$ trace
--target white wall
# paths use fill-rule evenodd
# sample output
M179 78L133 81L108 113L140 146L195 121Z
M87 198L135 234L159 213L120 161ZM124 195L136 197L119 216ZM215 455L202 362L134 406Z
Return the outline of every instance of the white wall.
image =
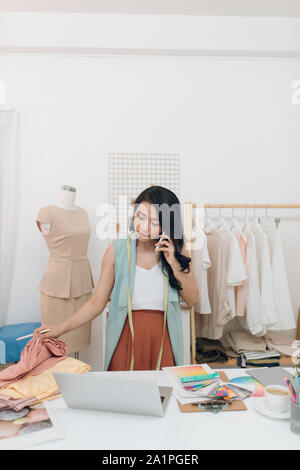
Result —
M75 185L78 191L76 203L88 210L92 232L88 253L96 284L99 277L101 260L107 245L96 238L96 207L107 200L107 156L109 152L142 152L179 153L181 157L181 201L239 203L300 203L300 141L299 137L300 105L291 104L292 82L300 77L300 63L298 59L191 57L92 57L76 56L1 54L0 59L0 79L7 83L8 104L16 106L21 114L21 212L16 261L8 317L9 323L40 320L40 300L37 288L49 256L45 242L34 221L40 207L53 203L61 184ZM288 275L295 316L300 305L299 277L300 273L300 210L269 211L273 215L292 216L281 219ZM102 365L101 322L100 316L94 323L92 344L80 357L96 368ZM208 212L217 215L218 211Z
M178 53L213 54L217 51L221 53L241 54L272 54L295 55L299 57L300 51L300 18L249 17L169 15L104 15L77 13L48 13L0 12L0 51L31 50L39 48L42 50L71 51L76 48L83 53L87 50L95 51L139 51L160 53L167 50L171 55L175 49Z

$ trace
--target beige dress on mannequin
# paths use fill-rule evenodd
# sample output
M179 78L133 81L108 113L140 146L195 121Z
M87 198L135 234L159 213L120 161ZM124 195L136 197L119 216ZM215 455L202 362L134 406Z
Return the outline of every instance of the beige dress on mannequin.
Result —
M43 324L54 326L61 323L78 311L79 308L91 298L94 284L90 266L87 256L88 243L91 234L87 212L82 208L75 205L76 211L66 210L54 205L48 205L39 210L36 220L40 229L39 223L50 224L50 231L46 234L42 231L50 253L48 264L37 290L41 291L41 320ZM68 353L77 352L90 344L91 322L60 337L67 345Z

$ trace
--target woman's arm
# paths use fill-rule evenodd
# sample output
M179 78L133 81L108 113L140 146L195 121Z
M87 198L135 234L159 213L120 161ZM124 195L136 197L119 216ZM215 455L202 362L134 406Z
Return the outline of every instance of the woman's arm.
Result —
M178 291L180 296L189 307L192 307L198 301L199 293L199 289L194 276L192 266L192 260L189 264L190 271L189 273L185 273L181 271L182 268L179 262L176 259L170 264L173 271L174 276L181 284L182 290ZM184 246L181 252L184 256L190 257L188 252Z
M114 285L115 278L114 274L115 268L115 263L114 246L112 242L105 252L102 260L100 277L96 288L91 298L71 317L62 323L54 327L48 327L47 325L43 325L35 330L35 334L39 333L41 330L50 328L50 332L41 334L43 338L50 337L57 337L80 327L97 317L104 309L108 301Z

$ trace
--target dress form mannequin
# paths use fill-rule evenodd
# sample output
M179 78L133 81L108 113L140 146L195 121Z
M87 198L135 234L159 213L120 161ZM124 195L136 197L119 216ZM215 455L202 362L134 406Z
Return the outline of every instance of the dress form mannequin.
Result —
M55 205L64 209L69 210L77 210L75 206L76 190L76 188L71 186L65 185L63 185L60 191L57 196L56 203ZM38 228L46 235L50 232L51 224L39 223L39 221L37 221Z
M87 212L81 207L75 205L76 188L64 184L57 196L56 203L45 207L41 208L36 219L37 226L44 236L51 255L46 270L38 288L41 294L42 323L52 326L60 323L74 314L91 296L94 285L89 262L86 256L90 230ZM69 353L75 352L75 357L79 358L79 350L87 346L90 342L90 333L91 323L88 324L62 336L62 340L66 341Z

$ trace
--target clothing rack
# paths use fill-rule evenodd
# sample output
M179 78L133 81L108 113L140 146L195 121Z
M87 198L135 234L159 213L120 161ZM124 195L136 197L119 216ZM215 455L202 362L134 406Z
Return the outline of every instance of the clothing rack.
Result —
M300 209L300 204L231 204L216 204L185 202L184 205L184 219L185 235L185 239L187 243L187 249L191 257L191 251L188 244L192 242L193 214L193 208L217 208L221 209L226 208L237 209L241 208L248 209ZM191 363L196 365L196 346L195 323L195 308L194 306L190 308L190 330L191 352ZM281 219L276 218L278 223Z

